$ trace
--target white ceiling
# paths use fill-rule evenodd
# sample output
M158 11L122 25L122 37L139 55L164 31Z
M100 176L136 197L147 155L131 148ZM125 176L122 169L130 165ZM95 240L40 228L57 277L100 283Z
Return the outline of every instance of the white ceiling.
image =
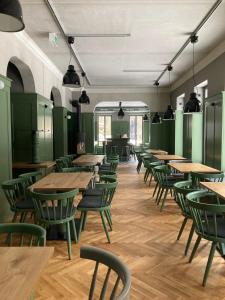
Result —
M75 38L75 45L76 52L81 64L93 86L152 86L154 81L166 66L162 65L168 63L186 40L188 36L185 33L192 32L216 0L96 0L53 0L52 2L61 21L66 33L130 33L131 37L109 38ZM48 32L59 32L59 31L44 1L21 0L26 27L26 31L37 44L64 74L69 62L69 50L61 37L58 48L53 48L48 39ZM199 33L199 41L196 45L196 62L204 57L215 47L225 39L225 28L224 24L225 14L225 5L224 0ZM191 46L189 46L174 64L174 69L171 74L172 82L177 79L191 67L192 55ZM168 74L165 74L160 82L160 86L168 86ZM138 70L136 69L149 70L152 72L122 72L127 69Z

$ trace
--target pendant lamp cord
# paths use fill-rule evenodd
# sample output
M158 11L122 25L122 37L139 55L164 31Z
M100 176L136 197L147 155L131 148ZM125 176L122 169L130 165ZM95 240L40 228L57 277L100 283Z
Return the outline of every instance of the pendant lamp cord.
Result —
M193 56L193 63L192 61L193 65L192 66L193 78L194 88L196 84L195 77L195 43L192 44L193 50L192 52Z
M169 75L169 82L170 96L170 105L172 105L171 92L171 76L170 72L172 71L168 71Z

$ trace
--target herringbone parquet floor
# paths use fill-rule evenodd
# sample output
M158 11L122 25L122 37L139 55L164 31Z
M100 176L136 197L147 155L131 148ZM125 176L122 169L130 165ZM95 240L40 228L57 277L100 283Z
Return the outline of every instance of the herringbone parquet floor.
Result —
M132 286L130 299L146 300L153 299L212 299L225 299L225 267L224 260L216 253L206 289L201 286L202 277L204 272L210 245L203 241L195 258L191 264L187 262L189 258L183 256L185 243L187 238L187 229L180 241L175 241L182 219L178 208L172 199L168 200L164 211L161 214L152 197L153 187L151 189L143 183L143 173L136 174L136 164L123 164L118 167L119 181L119 186L114 198L112 211L113 219L113 230L110 234L112 243L107 245L99 215L95 214L88 215L86 230L82 233L79 245L73 244L73 261L67 261L67 250L66 241L48 242L47 245L56 247L54 255L36 287L36 295L38 300L47 299L71 299L78 300L87 299L88 290L93 269L93 263L79 258L79 246L89 244L107 249L120 256L130 269L132 276Z

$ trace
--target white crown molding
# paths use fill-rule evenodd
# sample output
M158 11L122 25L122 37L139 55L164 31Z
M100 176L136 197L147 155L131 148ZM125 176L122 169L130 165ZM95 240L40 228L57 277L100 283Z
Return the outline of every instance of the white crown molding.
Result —
M218 57L223 54L225 53L225 40L221 43L215 48L204 58L198 63L195 66L195 74L196 74L200 71L206 67ZM188 72L187 72L178 80L172 85L171 90L172 91L178 88L193 76L193 72L191 68Z
M14 33L14 34L19 41L35 55L37 56L44 65L46 65L47 68L52 71L55 76L60 80L62 80L63 75L61 72L55 65L48 57L38 46L30 37L25 31L21 31L23 32Z

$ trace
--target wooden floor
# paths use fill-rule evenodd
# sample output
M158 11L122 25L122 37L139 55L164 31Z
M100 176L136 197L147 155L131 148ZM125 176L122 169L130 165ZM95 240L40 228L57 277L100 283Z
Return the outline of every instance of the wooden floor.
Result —
M175 241L182 219L178 208L172 199L168 200L164 211L161 214L152 197L153 187L151 189L143 183L143 172L137 175L136 164L130 164L121 164L118 169L119 177L119 186L114 198L112 211L113 219L113 230L110 234L112 243L108 244L101 224L99 215L92 214L88 217L86 230L82 233L79 245L73 244L73 261L67 261L67 249L66 242L47 242L51 246L55 246L55 253L40 281L36 289L37 299L87 299L88 289L93 268L93 263L79 258L79 249L81 245L89 244L107 249L120 256L130 269L132 276L132 286L130 299L204 299L225 299L225 264L223 259L216 253L206 289L201 286L202 279L210 246L207 242L202 241L196 257L190 265L187 258L183 254L188 231L182 236L180 241Z

